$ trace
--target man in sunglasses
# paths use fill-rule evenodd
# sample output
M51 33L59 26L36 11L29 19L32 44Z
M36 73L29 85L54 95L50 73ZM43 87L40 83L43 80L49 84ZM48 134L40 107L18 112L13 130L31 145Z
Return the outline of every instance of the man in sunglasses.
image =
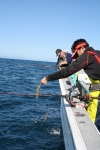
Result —
M74 61L69 65L63 69L52 74L50 74L41 79L41 84L47 84L48 81L51 81L63 78L68 77L73 74L77 72L82 69L84 69L85 72L88 76L92 84L90 86L90 97L91 97L87 108L87 112L89 115L93 123L95 123L100 132L100 100L97 100L99 99L95 97L100 97L100 51L96 50L89 46L89 45L85 39L79 39L73 42L71 49L73 54L72 53L72 58L76 61ZM96 98L93 98L94 97Z
M72 59L72 55L70 53L66 52L64 52L60 49L56 49L56 51L55 52L58 57L57 64L59 66L64 67L71 63Z

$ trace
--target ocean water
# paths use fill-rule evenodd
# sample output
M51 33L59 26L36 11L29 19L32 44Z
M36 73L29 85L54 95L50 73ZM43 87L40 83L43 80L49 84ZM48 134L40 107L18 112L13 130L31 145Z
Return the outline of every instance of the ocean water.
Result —
M8 59L4 59L0 58L0 150L65 150L62 129L60 111L60 106L61 102L59 97L47 96L36 99L35 95L31 96L30 95L35 93L36 87L40 82L41 78L46 75L52 73L56 71L56 68L50 67L52 68L46 67L49 66L55 66L55 63L51 62L34 61L22 60ZM58 81L52 81L54 82L50 82L46 85L42 85L39 92L42 94L49 94L47 93L55 94L59 94L60 92L59 85ZM48 116L45 121L46 114L48 114Z

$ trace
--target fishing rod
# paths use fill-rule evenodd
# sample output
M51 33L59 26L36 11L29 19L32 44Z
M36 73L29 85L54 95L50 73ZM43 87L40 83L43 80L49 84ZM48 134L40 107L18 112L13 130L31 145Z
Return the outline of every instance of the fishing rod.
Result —
M67 65L69 64L57 65L52 66L48 65L36 64L20 64L17 66L34 66L39 67L52 68L56 68L69 66Z
M52 68L58 68L60 66L56 65L52 66L39 64L20 64L17 66L34 66L39 67L43 66L41 67Z
M26 97L33 97L37 95L36 93L29 94L27 93L23 93L9 92L0 92L0 95L12 95ZM38 97L47 97L51 96L58 97L68 98L71 97L67 94L64 95L60 94L53 94L50 93L46 94L38 94ZM79 96L81 95L77 96L72 96L72 98L85 99L91 98L98 99L96 98L100 99L100 96L96 97L92 97L86 94L85 96Z
M10 92L0 92L0 95L12 95L26 97L32 97L37 96L37 94L35 93L30 94L26 93L22 93ZM55 94L38 94L38 98L39 97L46 97L50 96L63 97L67 97L65 95Z
M80 108L81 107L86 109L88 105L89 101L89 98L99 99L100 101L100 97L89 97L89 95L87 96L88 95L82 96L72 96L70 97L69 95L65 94L66 95L56 94L38 94L37 96L37 93L30 94L26 93L22 93L8 92L0 92L0 94L5 94L14 96L29 97L34 97L35 95L36 99L40 97L47 97L51 96L56 97L61 97L65 98L68 103L73 107L74 107L78 108L76 107ZM76 98L80 100L80 102L77 102L73 101L73 98ZM81 102L82 100L82 104Z

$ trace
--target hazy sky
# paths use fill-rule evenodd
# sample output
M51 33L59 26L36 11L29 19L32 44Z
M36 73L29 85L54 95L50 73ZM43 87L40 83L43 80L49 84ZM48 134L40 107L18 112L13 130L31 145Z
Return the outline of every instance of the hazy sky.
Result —
M54 51L58 48L61 48L63 50L69 50L73 42L77 39L81 38L85 38L90 45L99 50L100 48L100 0L0 0L0 58L12 58L23 59L34 60L47 61L56 62L57 58Z

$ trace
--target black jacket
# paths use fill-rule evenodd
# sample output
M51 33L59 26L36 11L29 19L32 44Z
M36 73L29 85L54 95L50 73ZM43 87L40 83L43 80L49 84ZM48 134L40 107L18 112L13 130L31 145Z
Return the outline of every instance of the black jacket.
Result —
M92 51L96 52L96 53L100 58L100 51L96 50L95 50L91 47L90 47L86 49L83 54L76 59L76 60L69 65L63 69L53 74L51 74L47 76L46 77L47 81L50 81L59 79L67 77L77 72L82 69L84 69L85 73L90 77L95 80L100 79L100 65L99 63L94 56L95 55L90 54L89 55L87 51Z

